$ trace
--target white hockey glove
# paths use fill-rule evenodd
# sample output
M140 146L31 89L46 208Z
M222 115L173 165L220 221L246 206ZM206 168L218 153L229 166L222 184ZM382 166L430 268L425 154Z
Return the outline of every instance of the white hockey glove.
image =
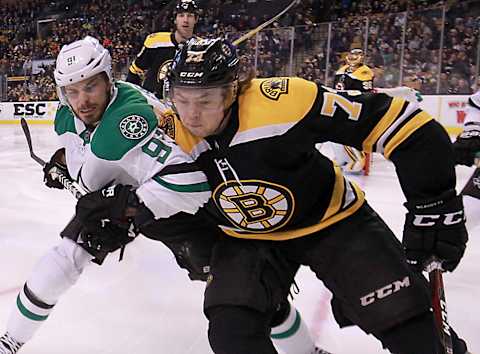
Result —
M399 86L401 87L389 88L374 88L372 92L377 93L384 93L392 97L397 97L402 98L410 102L419 102L424 101L420 92L412 88L404 86Z

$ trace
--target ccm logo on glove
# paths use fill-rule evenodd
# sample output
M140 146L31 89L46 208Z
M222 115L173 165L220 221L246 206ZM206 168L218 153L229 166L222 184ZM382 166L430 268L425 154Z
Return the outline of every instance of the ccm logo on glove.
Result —
M413 222L413 226L423 227L427 227L432 226L436 224L436 220L442 218L444 219L440 221L446 226L458 224L464 222L465 219L463 210L461 210L456 212L443 214L443 215L438 214L436 215L415 215Z
M103 196L107 198L114 197L115 195L115 187L117 186L110 186L112 187L105 188L101 190Z

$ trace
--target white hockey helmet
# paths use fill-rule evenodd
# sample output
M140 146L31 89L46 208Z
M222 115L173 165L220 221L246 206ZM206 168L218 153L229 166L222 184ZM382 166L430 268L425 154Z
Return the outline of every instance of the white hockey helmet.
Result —
M76 83L89 78L101 72L105 72L111 82L112 80L112 72L111 57L107 49L102 46L97 39L89 36L82 39L63 46L57 57L54 75L57 87L60 88ZM64 96L60 91L59 95ZM59 97L61 100L65 97Z

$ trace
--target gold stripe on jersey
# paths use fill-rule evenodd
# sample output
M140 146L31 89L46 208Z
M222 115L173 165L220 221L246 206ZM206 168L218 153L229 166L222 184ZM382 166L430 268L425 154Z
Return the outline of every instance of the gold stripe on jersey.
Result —
M173 47L174 47L174 45L171 40L171 33L169 32L156 32L158 33L153 33L147 36L143 45L147 48Z
M422 111L409 120L392 138L385 146L384 152L384 156L388 159L393 151L412 134L418 129L428 122L433 119L426 111Z
M130 65L129 70L132 74L138 75L142 75L144 74L144 70L137 66L135 62L135 61Z
M348 65L345 65L341 67L341 68L337 70L336 75L341 75L345 74L355 79L362 81L370 81L374 79L374 74L373 72L368 66L364 65L361 66L353 72L352 73L348 73L347 71L349 67Z
M360 67L351 74L349 75L352 77L357 79L361 81L369 81L373 80L374 76L373 72L372 71L368 66L363 65Z
M300 121L310 112L317 96L318 88L315 83L300 78L286 77L278 77L280 78L258 79L252 80L251 84L247 90L239 96L239 128L230 145L232 146L237 144L283 134ZM268 92L267 94L261 91L267 87L272 90L278 87L279 92Z
M315 83L298 78L273 78L269 79L258 79L252 80L251 86L240 96L239 103L239 130L240 132L259 127L285 123L298 122L309 113L316 99L318 89ZM265 81L272 81L274 80L287 80L287 92L279 96L278 100L274 100L259 94L261 84Z
M373 147L378 140L391 125L398 117L403 108L406 101L400 98L396 97L392 101L389 108L383 117L379 121L374 128L363 142L362 145L362 150L366 152L372 152Z
M234 229L220 225L223 232L230 236L245 239L254 239L276 241L282 241L302 237L321 230L355 213L363 204L365 200L364 193L355 183L346 181L340 173L341 181L337 181L337 175L331 201L327 210L331 216L328 217L324 216L319 223L307 227L284 231L279 231L261 234L259 233L244 233L238 232ZM354 200L354 202L346 203L345 207L339 211L338 210L341 204L342 200L350 200ZM350 183L351 188L346 189L344 183ZM345 196L345 193L351 193L351 196ZM343 193L339 192L343 189Z
M172 119L174 123L174 136L172 137L175 141L182 149L185 152L190 155L195 159L202 152L208 150L208 144L205 140L190 133L183 125L177 116L171 116L166 119Z

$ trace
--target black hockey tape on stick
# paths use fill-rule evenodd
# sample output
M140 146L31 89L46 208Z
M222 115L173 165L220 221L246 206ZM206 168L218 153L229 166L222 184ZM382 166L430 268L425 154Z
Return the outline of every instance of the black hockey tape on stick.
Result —
M452 337L451 338L450 326L448 323L447 308L442 273L443 271L441 262L433 257L427 265L425 269L428 273L431 291L432 304L436 325L442 345L442 354L453 354Z
M254 29L253 29L239 38L232 43L236 46L237 46L246 40L252 37L258 33L260 31L271 24L279 18L293 7L300 3L300 0L293 0L289 5L275 16L269 20L260 25Z
M58 169L54 172L56 173L56 178L64 187L67 190L77 199L88 193L80 185L66 176ZM37 162L37 163L43 167L46 165L46 162L34 153L33 148L31 136L27 121L23 118L20 119L22 129L26 138L31 158Z

